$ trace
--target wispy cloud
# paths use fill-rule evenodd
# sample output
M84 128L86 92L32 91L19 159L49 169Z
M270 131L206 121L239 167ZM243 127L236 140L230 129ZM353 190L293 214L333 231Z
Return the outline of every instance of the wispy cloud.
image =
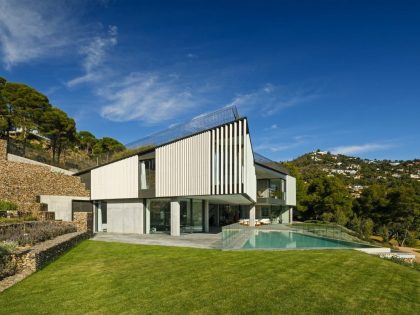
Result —
M226 106L236 106L241 110L246 112L248 111L257 110L264 115L272 115L283 109L299 105L314 99L319 96L319 92L317 89L306 87L298 87L275 85L269 83L259 89L248 93L238 95L229 102Z
M60 54L70 47L74 47L80 40L81 28L72 17L73 16L71 8L58 1L14 1L0 0L0 39L1 59L6 69L10 69L17 64L31 61L38 58Z
M85 83L98 81L99 79L103 78L103 72L107 70L102 69L103 63L106 61L108 50L117 44L117 38L118 28L115 26L109 26L108 32L106 36L98 36L94 37L90 43L80 49L80 52L84 57L82 65L85 73L81 76L75 78L67 82L67 87L73 87Z
M104 98L107 103L101 110L101 115L105 118L115 121L122 121L139 120L148 123L156 123L174 118L192 108L196 104L192 95L188 89L181 86L175 79L157 74L150 74L132 73L119 83L110 84L97 90L98 95Z
M333 154L343 154L347 155L364 153L378 151L388 149L393 147L396 145L390 144L369 143L369 144L356 145L342 146L335 147L330 150Z

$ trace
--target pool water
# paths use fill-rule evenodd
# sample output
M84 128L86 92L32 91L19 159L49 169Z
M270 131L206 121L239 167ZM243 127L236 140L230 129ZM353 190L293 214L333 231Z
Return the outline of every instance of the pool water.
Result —
M322 238L303 234L291 231L262 231L255 230L254 232L246 242L242 248L247 249L296 249L331 248L363 248L370 247L372 246L344 241Z

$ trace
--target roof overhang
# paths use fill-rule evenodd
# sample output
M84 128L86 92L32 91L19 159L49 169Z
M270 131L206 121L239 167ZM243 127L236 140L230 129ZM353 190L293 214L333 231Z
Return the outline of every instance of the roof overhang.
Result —
M287 174L277 171L266 166L264 166L258 163L255 163L256 175L257 179L274 179L281 178L285 179L287 175Z
M241 194L235 194L233 195L216 195L198 196L194 196L194 198L198 198L200 199L207 200L213 203L224 204L248 205L250 205L254 203L245 195Z

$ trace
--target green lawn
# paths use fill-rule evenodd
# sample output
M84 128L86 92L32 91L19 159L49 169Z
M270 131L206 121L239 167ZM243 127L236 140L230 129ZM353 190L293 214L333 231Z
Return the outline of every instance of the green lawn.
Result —
M351 250L285 251L224 251L169 247L149 246L85 241L53 263L20 283L0 294L0 314L222 314L362 314L420 314L420 273L407 267Z

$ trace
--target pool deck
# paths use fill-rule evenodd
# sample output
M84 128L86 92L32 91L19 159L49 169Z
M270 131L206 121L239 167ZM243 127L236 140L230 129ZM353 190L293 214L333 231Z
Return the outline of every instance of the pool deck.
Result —
M101 233L100 233L96 233L91 239L95 241L114 242L135 244L167 246L188 247L210 249L221 249L222 245L221 237L221 233L206 233L184 234L178 237L171 236L168 234L159 233L142 235L134 234Z

